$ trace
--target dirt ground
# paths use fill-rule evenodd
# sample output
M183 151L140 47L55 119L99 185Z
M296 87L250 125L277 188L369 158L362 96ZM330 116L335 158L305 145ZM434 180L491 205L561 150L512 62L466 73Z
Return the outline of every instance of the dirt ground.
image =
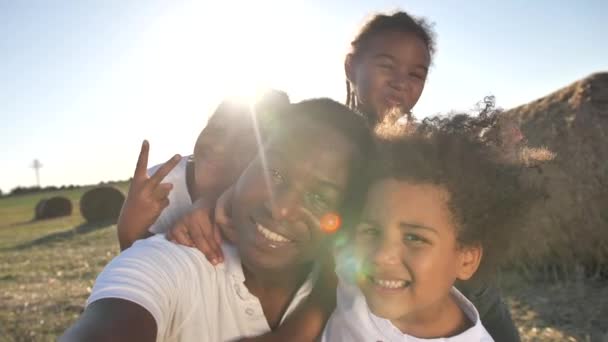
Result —
M551 283L547 282L540 282L532 284L521 282L503 285L505 298L511 309L512 316L518 328L523 341L577 341L608 342L608 282L589 281Z

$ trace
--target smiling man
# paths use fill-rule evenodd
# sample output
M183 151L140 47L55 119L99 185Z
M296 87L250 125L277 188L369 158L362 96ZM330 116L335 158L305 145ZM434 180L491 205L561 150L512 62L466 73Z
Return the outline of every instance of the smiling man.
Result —
M358 182L371 141L364 118L332 100L317 99L288 106L272 130L267 143L236 182L232 206L233 217L238 236L235 247L224 245L225 264L213 267L198 250L170 243L162 235L140 241L113 260L98 277L84 314L61 338L65 341L225 341L260 335L276 328L309 295L314 279L313 265L330 238L321 232L319 221L325 214L342 210L353 184Z

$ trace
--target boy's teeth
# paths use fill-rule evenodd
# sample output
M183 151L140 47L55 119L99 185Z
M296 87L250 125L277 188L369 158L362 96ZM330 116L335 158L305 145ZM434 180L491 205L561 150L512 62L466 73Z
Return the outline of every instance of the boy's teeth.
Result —
M374 283L379 286L386 288L395 289L405 287L408 283L408 282L401 280L388 280L374 279Z
M281 235L271 231L258 223L257 226L256 224L258 230L263 236L269 240L276 242L290 242L290 240Z

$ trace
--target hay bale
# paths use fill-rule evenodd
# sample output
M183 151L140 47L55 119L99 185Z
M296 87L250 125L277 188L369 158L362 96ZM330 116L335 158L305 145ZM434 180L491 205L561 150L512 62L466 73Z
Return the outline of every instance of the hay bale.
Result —
M80 201L80 211L85 220L90 223L105 221L117 222L125 197L118 189L107 186L101 186L90 190L84 193Z
M71 201L67 198L60 196L56 196L48 199L43 199L38 202L35 208L35 212L34 219L37 220L53 218L67 216L71 215L72 211L72 205Z
M543 145L557 154L554 161L531 170L523 177L526 181L546 187L546 198L532 208L525 227L526 235L514 252L513 257L516 263L551 269L558 277L583 274L587 276L602 274L608 269L608 142L608 73L597 73L543 98L510 110L505 113L520 123L523 132L531 145Z

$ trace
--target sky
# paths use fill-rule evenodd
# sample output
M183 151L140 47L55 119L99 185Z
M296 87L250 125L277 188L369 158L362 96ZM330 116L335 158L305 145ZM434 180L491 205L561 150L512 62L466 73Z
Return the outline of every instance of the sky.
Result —
M345 98L343 60L359 27L374 13L401 9L434 21L438 48L424 93L413 112L418 116L470 109L486 95L495 94L498 106L508 109L546 95L594 72L608 71L608 2L601 0L576 1L445 1L419 0L403 1L255 0L198 1L192 0L76 0L70 1L0 0L0 181L0 188L5 194L17 186L36 185L35 171L30 167L35 158L43 164L40 173L41 185L95 184L103 181L124 180L132 175L142 139L149 139L151 147L149 165L163 162L175 153L190 154L197 136L214 108L224 96L253 93L262 86L286 90L294 101L312 97L330 97L342 102Z

